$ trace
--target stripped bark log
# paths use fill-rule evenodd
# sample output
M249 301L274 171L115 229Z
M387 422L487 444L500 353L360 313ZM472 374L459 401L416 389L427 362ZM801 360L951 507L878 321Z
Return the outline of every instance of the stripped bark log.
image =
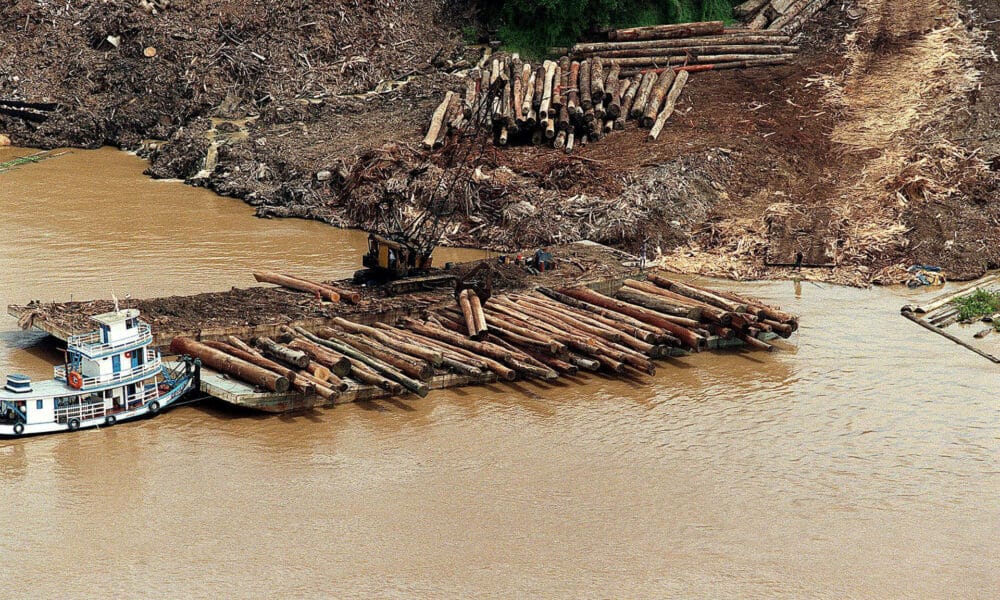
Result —
M642 117L650 95L657 79L657 74L648 72L643 74L636 98L630 112L630 117L636 119Z
M345 377L349 375L351 370L350 363L347 357L328 348L325 348L303 338L298 337L287 344L291 348L302 351L309 355L316 362L329 369L336 375L340 377Z
M558 291L561 293L595 305L600 306L655 326L668 332L694 351L701 351L706 345L705 338L667 320L653 311L605 296L587 288L566 288Z
M690 75L685 71L677 73L672 86L666 100L665 105L654 123L649 135L651 139L656 140L663 128L666 122L673 113L675 109L676 103Z
M328 299L333 302L340 301L340 295L331 289L323 285L291 277L278 273L267 271L253 273L255 280L259 282L271 283L285 288L312 293L319 297Z
M425 148L430 149L438 147L437 142L443 126L446 113L454 95L454 92L448 91L444 99L434 112L426 135L422 143Z
M662 105L665 97L676 76L673 70L668 69L660 73L652 90L640 121L640 126L644 128L650 128L654 123Z

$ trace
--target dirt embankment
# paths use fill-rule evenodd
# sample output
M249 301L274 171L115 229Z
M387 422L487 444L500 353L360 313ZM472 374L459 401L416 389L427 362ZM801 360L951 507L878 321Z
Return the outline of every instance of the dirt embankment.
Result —
M450 73L476 57L460 48L453 17L462 14L462 2L291 2L263 7L241 2L195 0L152 15L130 2L72 2L53 5L24 1L0 9L0 98L56 99L64 108L40 128L0 117L0 127L19 144L40 146L113 144L134 149L149 137L166 141L150 153L152 175L184 179L251 202L262 216L294 216L371 229L384 208L411 215L440 183L455 180L450 200L456 222L446 233L446 242L509 249L587 238L635 251L645 243L677 269L734 277L782 276L798 250L812 263L838 266L809 272L814 277L854 284L900 281L903 266L915 262L944 265L950 276L972 277L1000 263L1000 205L996 204L1000 163L998 65L983 30L997 31L998 7L988 0L933 0L917 10L904 0L864 0L831 4L803 31L795 64L775 68L696 74L686 89L678 111L658 141L650 143L634 126L566 155L544 147L486 148L476 169L449 169L449 157L464 150L459 142L431 155L416 148L428 117L446 89L461 89L461 80Z

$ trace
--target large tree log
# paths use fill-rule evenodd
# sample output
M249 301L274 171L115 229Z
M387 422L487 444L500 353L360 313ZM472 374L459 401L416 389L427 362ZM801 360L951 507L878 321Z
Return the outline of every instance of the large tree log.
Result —
M780 31L786 34L792 34L798 32L804 24L814 17L817 13L828 5L830 0L814 0L808 4L794 17L789 19L787 23L782 24Z
M789 63L791 55L780 55L773 58L762 58L758 59L717 63L692 65L677 67L672 67L671 70L680 71L696 72L735 69L744 69L769 66L785 65ZM623 69L623 74L628 75L633 75L647 72L658 73L666 69L645 67L640 69Z
M630 112L631 118L641 118L644 112L653 88L657 80L657 74L648 72L643 74L636 98Z
M591 63L588 59L580 62L578 85L580 97L580 108L583 113L593 108L593 99L591 93Z
M478 325L472 312L472 308L469 299L469 290L466 289L459 293L457 300L459 306L466 326L468 337L474 339L481 337L478 330Z
M558 302L580 310L614 323L619 323L624 327L631 328L624 330L632 335L650 343L680 345L680 340L668 334L662 329L616 311L581 300L545 287L539 287L536 291Z
M487 368L497 374L499 378L510 381L516 379L517 371L506 366L500 361L508 361L513 358L506 349L499 348L487 343L471 341L444 329L427 324L411 319L404 319L405 326L420 335L434 339L453 347L455 351L477 359L486 364Z
M578 44L573 47L573 55L578 56L593 54L603 54L609 51L661 48L694 48L700 46L731 45L751 45L756 44L777 45L789 43L792 37L785 35L771 35L775 32L760 31L693 38L631 42L591 43Z
M555 63L551 97L549 111L550 115L557 115L559 110L564 104L564 98L562 90L562 79L561 66L557 63Z
M640 86L642 79L641 77L634 77L631 81L621 103L622 116L626 117L626 118L630 116L631 110Z
M301 369L307 368L310 358L306 353L298 350L288 348L277 343L267 337L260 337L255 340L256 345L261 348L264 354L276 360L287 363Z
M640 126L646 128L650 128L654 123L666 96L676 76L675 71L667 69L660 73L652 90L640 121Z
M412 379L384 361L359 351L340 340L324 339L300 327L294 327L296 331L311 341L322 346L327 346L348 357L364 364L376 372L399 383L406 388L422 397L426 396L429 390L426 384ZM352 369L354 364L352 360Z
M328 348L323 347L303 338L297 338L288 343L290 348L302 351L309 355L316 362L329 369L336 375L340 377L345 377L350 374L351 364L347 357Z
M256 281L270 283L294 290L308 292L335 302L340 301L340 295L328 287L315 283L268 271L262 271L260 272L254 272L253 275Z
M738 18L744 19L756 14L766 6L771 0L748 0L734 7L733 8L733 15Z
M727 45L710 45L689 47L644 48L607 51L600 54L604 59L617 63L621 58L686 56L695 57L706 55L745 54L762 55L774 55L798 51L799 47L779 44L731 44Z
M535 87L533 97L533 107L536 113L540 113L541 104L544 96L544 92L546 77L546 68L544 62L543 65L538 67L535 74ZM539 120L543 119L540 114L539 114Z
M665 105L654 123L649 135L654 141L658 137L666 122L673 113L675 109L676 103L690 75L685 71L677 73L672 86L666 100Z
M446 113L454 95L454 92L448 91L444 99L434 112L426 135L422 143L425 148L430 149L437 147L437 141L442 129Z
M702 350L706 344L705 338L694 333L688 329L677 325L663 318L653 311L605 296L587 288L566 288L558 291L561 293L620 313L631 317L637 320L653 325L670 333L690 348L696 351Z
M529 72L528 80L523 89L523 97L521 111L527 127L531 127L534 125L533 121L529 123L529 116L532 110L533 104L533 99L535 84L535 76L534 72ZM523 65L525 70L530 69L530 65Z
M699 36L718 35L724 33L724 24L721 20L711 22L702 22L629 28L613 30L609 34L609 39L613 41L661 39L695 37Z
M656 296L634 288L624 286L615 293L615 297L626 302L647 308L662 314L676 316L696 320L700 318L701 312L695 307L674 303L663 297Z
M338 331L328 328L322 328L316 332L318 336L329 341L336 341L349 345L360 353L381 361L410 377L423 382L430 381L434 374L432 365L425 361L398 352L374 340L365 338L354 334ZM406 387L406 382L400 381Z
M620 65L613 63L606 78L605 87L605 92L609 100L606 103L606 116L610 119L616 119L621 113L621 109L619 85Z
M176 337L171 341L170 350L176 354L185 354L201 360L204 365L221 372L276 393L283 393L289 391L290 383L287 377L235 357L188 338Z
M470 304L478 332L485 334L488 328L480 298L474 293L470 292L469 299Z
M575 115L580 113L579 106L579 85L580 63L576 61L571 62L566 91L567 97L567 104L566 108L571 115Z
M297 374L293 369L252 352L248 352L224 342L206 340L201 343L208 347L225 353L239 359L284 376L289 380L291 388L303 393L309 393L313 391L309 383L297 378Z
M653 284L707 304L729 311L737 313L747 312L748 302L738 302L709 291L651 272L647 277Z
M595 56L590 59L591 67L590 81L591 89L591 96L592 102L596 105L603 101L605 92L604 85L605 81L604 76L603 59L599 56Z
M442 356L440 352L427 349L411 342L406 341L404 331L395 328L381 329L355 323L339 317L333 319L334 324L349 332L364 335L373 339L394 350L426 361L436 367L442 365Z

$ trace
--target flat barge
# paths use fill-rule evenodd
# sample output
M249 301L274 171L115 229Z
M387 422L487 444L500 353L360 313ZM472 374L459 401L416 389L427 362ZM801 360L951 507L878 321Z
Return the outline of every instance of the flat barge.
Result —
M331 283L354 298L353 303L324 302L320 296L279 288L257 287L214 294L134 301L150 319L156 332L155 344L203 361L200 391L233 405L269 412L282 412L411 394L425 396L430 390L526 379L550 381L590 370L639 379L654 373L659 360L699 351L744 346L760 350L774 350L771 339L789 336L797 329L797 318L758 302L672 280L670 274L641 272L634 258L597 245L571 245L554 250L561 259L559 269L525 276L521 267L488 260L499 281L486 292L473 286L420 291L389 297L344 281ZM74 334L81 316L103 310L101 301L86 303L57 303L7 307L24 328L35 327L63 340ZM459 282L472 265L456 267Z

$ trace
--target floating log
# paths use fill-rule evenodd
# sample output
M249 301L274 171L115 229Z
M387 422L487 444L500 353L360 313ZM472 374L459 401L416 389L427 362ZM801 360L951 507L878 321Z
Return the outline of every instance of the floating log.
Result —
M744 342L744 343L753 348L770 352L774 350L774 346L756 338L753 336L746 333L739 333L735 336Z
M276 393L283 393L289 391L290 383L288 378L205 345L189 338L181 337L176 337L171 341L170 350L176 354L185 354L201 360L204 365L221 372Z
M653 125L649 135L651 139L656 140L669 117L673 114L678 99L690 75L685 71L677 73L668 95L663 109L660 113Z
M725 29L724 24L721 20L710 22L701 22L628 28L613 30L609 33L609 39L613 41L640 40L683 38L724 34Z
M265 355L275 359L289 364L301 369L307 368L310 358L306 353L280 345L267 337L260 337L255 340L256 345L262 349Z
M674 71L668 69L659 74L656 83L653 87L647 104L640 120L640 126L644 128L650 128L654 123L666 96L676 76Z

